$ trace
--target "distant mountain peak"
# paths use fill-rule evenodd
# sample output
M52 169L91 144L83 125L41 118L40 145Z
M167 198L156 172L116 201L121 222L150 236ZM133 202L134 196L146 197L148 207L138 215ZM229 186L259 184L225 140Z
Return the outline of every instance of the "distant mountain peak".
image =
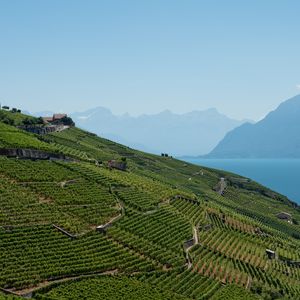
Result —
M209 157L228 158L300 158L300 94L283 102L274 110L269 113L265 118L254 124L246 123L241 126L234 129L228 133L225 137L208 155Z
M180 114L174 113L170 110L165 110L155 114L145 114L137 116L132 116L129 114L115 115L108 109L101 107L98 107L82 112L71 114L71 116L78 126L108 138L114 137L119 142L124 143L133 148L155 153L169 153L175 156L204 154L211 150L225 135L229 131L243 123L243 122L232 119L218 112L215 108L211 108L201 111L194 111Z

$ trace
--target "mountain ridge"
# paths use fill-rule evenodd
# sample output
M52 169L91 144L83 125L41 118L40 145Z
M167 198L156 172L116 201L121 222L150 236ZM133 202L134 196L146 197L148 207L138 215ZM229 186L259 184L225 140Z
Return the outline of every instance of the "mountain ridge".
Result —
M211 108L201 111L193 111L181 114L174 113L169 110L165 110L156 114L143 114L136 116L132 116L127 113L120 115L115 115L109 109L99 106L82 112L71 113L70 115L79 127L90 131L110 139L113 139L126 145L140 150L158 154L161 153L169 153L174 156L204 154L212 150L219 140L223 138L228 131L245 122L230 118L225 115L218 112L216 108ZM38 116L42 113L35 113L34 115Z
M254 124L246 123L230 131L209 154L203 157L214 158L300 158L300 139L298 133L300 129L300 94L283 102L274 110L269 113L265 118Z

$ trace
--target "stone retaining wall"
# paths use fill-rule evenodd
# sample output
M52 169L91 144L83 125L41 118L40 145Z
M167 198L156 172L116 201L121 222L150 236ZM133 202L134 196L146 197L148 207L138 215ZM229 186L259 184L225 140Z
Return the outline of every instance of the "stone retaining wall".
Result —
M0 148L0 155L10 157L16 157L24 159L32 159L49 160L53 159L53 160L57 159L60 160L68 160L68 159L65 155L56 153L52 153L39 150L31 149L26 149L14 148L8 149Z

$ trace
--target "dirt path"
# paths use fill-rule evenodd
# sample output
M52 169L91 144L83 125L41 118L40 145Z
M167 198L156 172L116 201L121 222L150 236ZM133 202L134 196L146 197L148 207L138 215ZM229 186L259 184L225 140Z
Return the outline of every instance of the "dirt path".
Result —
M187 263L187 267L189 270L192 266L192 261L189 255L189 250L190 252L191 248L198 244L199 244L198 234L197 227L198 226L193 226L193 236L192 241L193 239L193 244L187 248L185 250L186 257Z
M199 242L198 235L197 226L193 226L193 237L195 241L195 244L198 244Z
M44 281L33 287L27 288L20 290L16 290L10 289L12 290L5 290L8 292L12 293L12 294L21 296L26 298L30 298L32 297L32 293L40 289L48 286L53 284L66 282L81 278L85 278L92 277L96 275L102 276L107 275L114 275L118 273L119 273L118 269L113 269L115 270L111 270L103 272L104 271L95 272L87 274L83 274L76 276L67 276L53 280L48 280Z
M104 231L108 228L112 226L114 222L118 221L121 217L122 218L125 213L125 208L123 203L116 197L121 212L116 216L115 216L109 220L109 221L104 224L103 224L96 226L96 230L100 231Z
M252 281L250 276L248 276L247 282L245 287L246 289L250 289Z

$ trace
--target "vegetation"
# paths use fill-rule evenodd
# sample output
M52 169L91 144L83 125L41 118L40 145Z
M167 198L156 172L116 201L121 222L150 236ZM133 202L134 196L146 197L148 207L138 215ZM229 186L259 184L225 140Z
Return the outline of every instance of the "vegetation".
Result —
M220 289L212 298L212 300L229 300L233 299L238 300L255 300L259 299L259 297L254 295L235 285L229 285L224 288Z
M9 107L5 106L3 106L1 110L0 108L0 121L9 125L13 125L17 126L19 125L23 125L25 120L30 120L33 122L38 122L38 118L36 118L22 114L20 110L18 109L13 108L10 112L9 109Z
M21 295L34 290L34 298L39 299L239 299L300 299L300 215L298 206L286 198L252 181L230 173L191 165L167 156L157 156L137 151L94 135L74 127L62 131L40 136L32 134L0 121L0 149L34 149L63 154L62 158L54 160L34 160L0 156L0 287ZM18 112L2 110L13 125L21 124L28 117ZM219 183L221 177L225 178L228 186L222 196L212 189ZM110 160L127 162L126 172L109 167ZM281 212L291 213L292 221L280 220L276 215ZM275 251L275 259L270 259L266 253L266 248ZM12 299L16 296L1 295L0 299Z
M68 126L75 126L75 124L73 120L72 119L72 118L65 116L59 120L52 122L52 124L62 124Z
M0 300L19 300L22 298L11 294L5 294L0 292Z
M101 295L101 299L105 300L114 299L125 300L129 299L136 300L142 299L165 300L182 299L180 300L188 299L184 297L171 292L170 291L158 289L146 283L141 282L134 278L130 278L123 276L101 276L96 278L80 280L58 286L45 293L46 294L38 293L36 296L37 299L86 299L99 299L99 295Z
M43 226L6 228L1 230L1 245L0 258L4 263L3 267L0 271L0 283L3 288L23 288L34 285L46 279L51 280L83 274L93 274L116 269L129 272L146 271L150 271L154 269L153 263L149 260L141 258L139 255L131 253L119 245L94 232L73 240L63 235L58 230L48 225Z

